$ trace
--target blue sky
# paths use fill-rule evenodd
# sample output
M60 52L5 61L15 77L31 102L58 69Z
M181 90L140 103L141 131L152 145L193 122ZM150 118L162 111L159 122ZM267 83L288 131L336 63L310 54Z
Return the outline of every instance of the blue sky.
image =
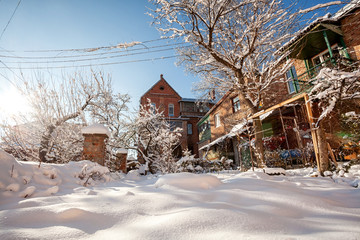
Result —
M70 52L23 52L29 50L43 50L88 48L115 45L119 43L135 41L146 41L160 38L160 34L150 23L152 19L144 13L148 12L147 7L152 6L146 0L22 0L12 20L0 40L0 55L15 56L62 56L74 54ZM137 106L141 95L151 87L163 73L165 78L182 97L195 97L191 91L192 83L199 80L196 76L186 73L183 67L175 66L176 58L171 58L166 60L161 60L94 67L96 69L112 75L115 90L121 93L127 93L131 95L133 108ZM95 64L109 62L119 62L162 57L176 55L173 50L154 53L148 53L140 55L119 57L115 58L74 63L71 65L84 64ZM13 70L0 68L0 73L11 80L17 81L12 71L19 72L13 67L26 66L36 67L69 65L69 63L41 64L17 64L24 59L0 57L3 62ZM18 3L18 0L0 0L0 31L4 29ZM0 75L0 95L5 93L10 87L10 82ZM310 6L320 3L330 2L326 0L300 0L300 6ZM165 41L157 41L146 45L150 47L172 43ZM56 76L60 76L60 70L45 69L40 71L52 72ZM71 72L80 68L67 68L63 72ZM35 70L23 70L26 76ZM0 67L5 67L1 63Z

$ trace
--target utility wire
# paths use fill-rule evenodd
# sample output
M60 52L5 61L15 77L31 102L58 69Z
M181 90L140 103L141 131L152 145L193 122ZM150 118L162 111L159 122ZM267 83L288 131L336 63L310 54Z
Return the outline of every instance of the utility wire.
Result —
M100 50L104 50L105 49L109 50L117 48L119 44L115 45L103 46L98 47L82 48L64 49L59 49L41 50L30 50L18 51L21 52L90 52L94 51L94 49ZM149 43L166 40L173 39L173 38L168 37L165 37L161 38L149 40L148 40L140 42L139 43L138 45Z
M137 51L153 49L162 48L170 46L179 46L187 44L188 43L181 42L183 43L177 43L161 45L152 46L139 48L133 49L127 49L109 52L98 53L90 54L70 55L60 56L14 56L4 55L0 55L0 58L8 58L27 59L44 59L73 58L86 57L97 56L110 55L118 53L127 52L137 52ZM176 48L171 48L174 49Z
M126 61L118 62L112 62L93 64L89 64L70 66L58 66L38 67L15 67L9 68L7 67L5 68L12 69L20 69L24 70L35 69L58 69L82 67L102 66L109 65L115 65L129 63L145 62L150 61L154 61L167 59L174 58L181 55L171 55L173 56L169 56L154 58L142 59ZM0 67L0 69L4 69L5 67Z
M162 52L167 51L173 50L176 48L167 48L165 49L164 49L149 51L133 53L124 54L111 56L101 57L90 58L65 60L61 60L45 61L31 61L25 62L27 61L21 62L6 62L7 64L11 63L12 64L41 64L60 63L71 63L87 61L99 60L115 58L130 56L146 54ZM190 46L185 46L188 47Z
M19 0L19 1L14 11L13 12L13 13L10 18L2 32L0 36L0 41L3 35L10 23L18 8L22 0Z
M12 81L6 76L1 73L0 74L0 75L12 85L15 87L17 87L15 83Z
M20 77L9 67L2 61L0 59L0 63L4 65L5 67L6 68L11 71L14 75L20 79L22 78Z

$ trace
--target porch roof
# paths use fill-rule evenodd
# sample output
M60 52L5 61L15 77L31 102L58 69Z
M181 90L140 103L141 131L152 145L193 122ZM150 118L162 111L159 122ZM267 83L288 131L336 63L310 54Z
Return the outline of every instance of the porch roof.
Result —
M283 47L280 51L284 52L289 51L289 58L304 59L308 59L318 54L327 49L327 45L324 36L324 32L326 32L327 37L331 45L339 42L339 37L343 35L337 21L328 19L319 22L315 22L315 24L311 24L308 28L306 28L296 37Z
M207 148L208 149L212 146L220 143L224 141L225 139L230 138L231 138L246 131L247 129L247 124L252 123L252 119L248 119L250 120L244 120L240 123L234 126L231 131L227 134L216 139L210 143L200 148L199 150L203 150ZM260 118L262 120L266 118L270 115L271 115L272 111L269 111L264 114L261 115Z
M294 34L294 37L292 38L279 49L277 53L283 54L288 52L290 58L306 59L316 55L327 48L326 44L323 37L323 31L326 31L330 43L335 43L336 38L343 35L340 26L340 20L349 15L349 13L354 11L360 7L360 0L353 0L346 5L336 13L332 16L329 14L326 15L317 19L304 28Z

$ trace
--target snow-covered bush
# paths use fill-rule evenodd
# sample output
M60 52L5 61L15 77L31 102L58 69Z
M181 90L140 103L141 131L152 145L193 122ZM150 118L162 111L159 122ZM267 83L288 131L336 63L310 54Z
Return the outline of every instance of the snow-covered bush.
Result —
M194 155L190 156L185 156L180 159L176 164L177 164L177 172L187 172L196 173L213 172L217 172L225 170L232 170L233 168L233 160L224 158L224 157L219 160L209 160L198 158L194 158Z
M109 172L110 174L110 172L108 168L100 165L96 163L92 163L88 162L90 163L84 165L81 171L77 175L76 173L76 177L80 178L81 182L83 186L93 185L95 181L104 181L106 182L110 180Z

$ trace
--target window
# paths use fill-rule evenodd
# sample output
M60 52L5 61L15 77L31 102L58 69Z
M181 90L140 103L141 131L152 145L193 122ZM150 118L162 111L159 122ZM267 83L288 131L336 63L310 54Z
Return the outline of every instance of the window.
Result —
M168 107L168 115L170 116L174 116L174 104L169 104Z
M192 125L193 124L189 123L187 125L187 133L188 135L192 135L193 131L192 133Z
M296 92L299 86L298 85L297 81L293 81L296 80L297 80L297 76L296 71L294 66L292 66L286 73L286 80L287 82L288 90L290 94Z
M238 96L232 99L233 114L234 113L240 110L240 101Z
M319 66L328 66L332 63L330 61L331 59L329 51L330 50L326 50L312 58L312 62L314 66L315 67L319 68ZM337 44L336 44L331 47L333 56L335 58L339 58L340 52L339 54L339 50ZM343 55L345 54L340 54Z
M151 103L151 107L150 108L153 112L155 115L156 111L156 104L155 103Z
M221 126L220 116L217 112L217 114L215 114L215 126L216 128L220 126Z

